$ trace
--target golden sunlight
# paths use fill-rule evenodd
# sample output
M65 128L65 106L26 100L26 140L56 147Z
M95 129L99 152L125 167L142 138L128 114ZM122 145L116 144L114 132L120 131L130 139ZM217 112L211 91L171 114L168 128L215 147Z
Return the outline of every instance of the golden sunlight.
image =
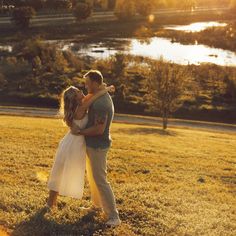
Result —
M148 16L148 20L150 23L154 22L155 18L156 17L152 14Z
M47 182L48 176L49 175L45 172L41 171L37 172L36 173L36 177L39 181L43 182Z

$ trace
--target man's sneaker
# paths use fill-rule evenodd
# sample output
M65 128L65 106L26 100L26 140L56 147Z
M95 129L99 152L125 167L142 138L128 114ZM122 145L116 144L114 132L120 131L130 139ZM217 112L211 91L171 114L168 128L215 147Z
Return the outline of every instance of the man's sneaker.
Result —
M118 218L116 218L112 219L114 218L110 219L106 222L107 227L108 226L113 226L111 227L119 226L121 224L121 220Z

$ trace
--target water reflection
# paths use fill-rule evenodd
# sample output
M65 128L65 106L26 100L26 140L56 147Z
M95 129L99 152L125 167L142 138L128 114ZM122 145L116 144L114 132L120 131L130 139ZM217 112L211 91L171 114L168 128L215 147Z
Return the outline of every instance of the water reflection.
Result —
M0 51L12 52L12 46L8 45L0 45Z
M180 43L174 42L174 43L169 39L157 37L153 37L146 42L141 41L137 39L119 39L122 43L122 47L115 46L111 46L107 45L106 40L96 43L86 44L84 48L82 44L66 45L66 49L70 49L78 54L82 56L89 56L98 59L104 59L114 55L119 52L120 53L128 54L147 57L154 59L160 59L161 57L166 60L185 65L188 64L212 63L220 65L236 66L236 54L231 51L221 49L213 48L203 45L184 45ZM116 41L117 45L119 45L119 40ZM126 41L126 44L123 42Z
M236 53L226 50L211 48L204 45L184 45L180 43L172 43L169 39L154 37L149 44L144 43L140 43L137 39L133 40L132 41L130 49L130 54L135 55L140 55L150 57L156 59L162 57L166 60L174 62L180 64L197 64L204 63L208 62L220 65L236 66Z
M212 22L202 22L194 23L187 25L176 25L166 26L165 29L169 29L173 30L189 32L199 32L211 27L223 27L227 26L227 23L214 22L214 21Z
M219 65L226 66L236 66L236 53L228 50L213 48L203 45L184 45L180 43L175 42L171 42L171 40L166 38L156 37L151 37L146 40L140 40L136 38L132 39L124 39L103 38L96 42L78 42L70 40L50 41L45 42L55 44L63 50L70 50L74 52L78 55L84 57L90 57L96 59L105 59L118 53L128 54L132 55L148 57L154 59L158 59L163 58L164 60L171 61L176 63L185 65L188 64L213 63ZM0 50L2 49L10 51L13 50L11 46L5 45L7 46L0 46Z

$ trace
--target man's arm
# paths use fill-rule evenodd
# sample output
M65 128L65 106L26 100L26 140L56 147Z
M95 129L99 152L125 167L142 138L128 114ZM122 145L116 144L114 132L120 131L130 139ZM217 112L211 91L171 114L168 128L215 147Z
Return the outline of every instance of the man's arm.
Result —
M95 125L86 129L80 130L79 131L78 127L72 127L71 130L72 134L76 135L93 136L98 136L103 134L105 130L107 124L108 116L106 113L107 112L103 112L95 115Z

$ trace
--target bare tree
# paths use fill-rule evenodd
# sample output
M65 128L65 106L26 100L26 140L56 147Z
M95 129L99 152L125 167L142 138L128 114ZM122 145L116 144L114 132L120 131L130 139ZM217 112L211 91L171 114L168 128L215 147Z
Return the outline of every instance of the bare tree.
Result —
M147 89L147 93L146 98L149 106L151 110L160 112L162 116L163 120L163 129L167 129L168 119L172 113L176 111L183 103L183 101L191 96L192 92L188 90L190 84L191 78L186 68L184 68L172 63L167 63L161 60L162 61L156 61L151 63L150 70L150 76L148 80Z
M86 19L90 16L91 16L92 12L92 6L88 3L84 2L86 3L79 2L76 6L73 11L73 13L77 20L79 22Z
M15 25L22 29L25 29L29 27L30 21L36 14L35 10L31 7L19 7L14 9L12 15L12 23L13 21Z

